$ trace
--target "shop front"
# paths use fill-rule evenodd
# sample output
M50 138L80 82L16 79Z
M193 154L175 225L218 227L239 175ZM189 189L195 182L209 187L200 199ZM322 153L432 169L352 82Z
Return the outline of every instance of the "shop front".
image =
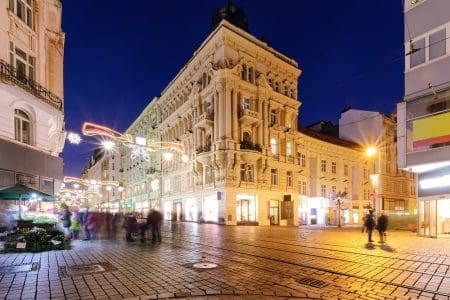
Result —
M207 222L212 222L216 223L218 222L219 212L219 205L216 194L213 195L204 197L203 209L203 213L202 216L204 221Z
M299 225L314 225L318 224L323 225L329 225L334 222L335 217L336 213L330 206L330 199L321 197L306 197L302 196L300 199L299 214Z
M197 203L195 198L187 198L185 201L185 220L188 221L197 222L198 220L198 210Z
M257 225L257 215L256 213L257 209L257 205L255 197L253 194L237 194L236 198L237 202L236 207L236 219L238 225L244 225L246 224Z
M418 235L427 237L438 238L446 237L450 239L450 168L448 167L425 173L419 174L419 184L418 227Z

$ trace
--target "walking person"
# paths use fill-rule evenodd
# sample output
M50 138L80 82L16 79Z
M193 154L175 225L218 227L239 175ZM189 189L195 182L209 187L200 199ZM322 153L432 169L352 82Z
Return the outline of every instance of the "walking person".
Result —
M83 236L83 240L86 241L91 239L90 233L88 227L88 218L90 213L88 209L86 207L86 209L82 214L81 220L82 222Z
M162 238L161 237L161 233L160 228L162 221L162 214L158 211L156 209L152 209L149 213L147 217L147 224L150 226L152 234L152 244L156 244L156 241L161 242Z
M130 213L126 216L122 227L125 229L126 233L126 241L129 242L134 242L134 240L131 234L137 231L137 221L135 216Z
M79 239L80 223L80 218L79 214L75 211L72 212L70 227L71 232L72 236L72 239L77 240Z
M71 227L71 213L66 203L62 203L61 206L61 221L63 228L66 241L71 239L70 225Z
M373 210L369 210L369 214L367 216L365 221L365 225L368 235L368 242L370 243L374 242L372 239L372 234L374 227L375 229L376 222L375 224L375 219L373 214Z
M385 243L387 240L387 236L388 218L387 216L383 211L377 221L377 226L380 238L379 244L380 243Z

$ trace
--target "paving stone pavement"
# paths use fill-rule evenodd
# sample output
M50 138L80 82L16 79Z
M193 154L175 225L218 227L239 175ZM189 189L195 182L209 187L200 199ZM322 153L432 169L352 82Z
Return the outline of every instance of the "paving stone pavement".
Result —
M163 243L154 245L148 243L100 240L96 241L73 241L70 250L0 255L0 267L38 264L38 270L25 272L0 271L0 299L239 299L450 299L450 239L430 239L418 237L412 232L390 232L388 244L366 244L367 237L358 228L282 227L221 226L212 224L177 223L163 225ZM193 264L199 262L215 263L218 267L211 269L194 269ZM91 265L98 265L94 270Z

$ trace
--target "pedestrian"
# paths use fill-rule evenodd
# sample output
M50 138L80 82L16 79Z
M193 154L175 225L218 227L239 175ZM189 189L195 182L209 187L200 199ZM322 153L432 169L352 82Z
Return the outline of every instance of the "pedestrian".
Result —
M71 222L71 213L66 203L63 202L60 207L61 207L61 217L60 217L64 232L65 238L66 240L70 240L71 236L70 228Z
M365 224L368 217L368 214L367 214L363 216L362 221L363 225L361 231L363 234L366 230L366 226Z
M80 223L80 218L79 214L75 211L73 212L72 212L70 228L72 239L77 240L79 239Z
M129 242L134 242L134 240L132 237L132 233L136 232L137 228L137 221L135 216L131 214L128 214L125 218L124 222L122 226L125 229L126 233L126 241Z
M161 237L161 233L160 228L162 221L162 214L158 211L155 209L151 209L147 217L147 224L150 226L152 234L152 244L156 243L156 241L161 242L162 238Z
M380 238L379 244L380 243L385 243L387 240L387 235L388 219L387 214L386 216L384 212L381 212L381 214L378 219L377 222L377 226Z
M87 228L89 232L90 238L92 240L96 240L97 236L97 233L100 226L100 221L101 223L100 217L96 212L90 211L89 212L87 219Z
M367 230L368 234L368 242L370 243L374 242L372 239L372 232L376 225L373 213L373 210L369 210L369 213L366 218L365 222L365 226Z
M90 240L91 236L89 231L87 221L88 223L88 218L90 213L88 209L86 208L87 209L83 212L81 220L82 220L83 238L84 241Z

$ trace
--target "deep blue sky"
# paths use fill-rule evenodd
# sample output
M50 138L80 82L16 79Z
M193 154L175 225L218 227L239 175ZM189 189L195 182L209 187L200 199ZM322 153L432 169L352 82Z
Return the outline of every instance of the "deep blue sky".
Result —
M105 0L63 1L63 29L66 33L65 56L65 100L66 130L80 132L82 123L88 121L103 124L119 131L125 130L154 96L158 96L191 56L194 50L209 34L212 12L226 3L226 0L174 0L170 1L138 0L133 1ZM374 1L346 0L342 1L330 0L311 1L303 0L234 0L235 4L245 9L251 33L258 37L265 36L272 47L298 61L303 72L299 81L299 97L303 104L300 109L300 124L304 126L323 119L336 122L342 109L349 107L392 113L403 94L403 18L401 0L382 0ZM63 154L65 175L79 176L95 146L92 141L77 146L66 143Z

